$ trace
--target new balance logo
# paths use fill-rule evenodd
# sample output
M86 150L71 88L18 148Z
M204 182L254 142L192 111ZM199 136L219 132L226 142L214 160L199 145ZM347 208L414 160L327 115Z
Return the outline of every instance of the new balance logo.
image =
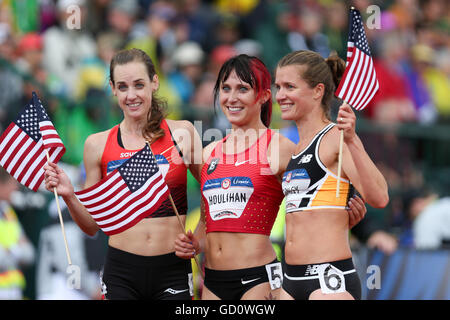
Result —
M311 160L313 156L313 154L305 154L307 155L303 155L299 161L298 164L305 163L309 163Z
M318 267L321 265L308 265L305 273L305 276L314 275L318 275Z
M180 293L188 291L190 289L178 290L177 290L170 288L167 289L163 292L167 292L173 295L179 294Z

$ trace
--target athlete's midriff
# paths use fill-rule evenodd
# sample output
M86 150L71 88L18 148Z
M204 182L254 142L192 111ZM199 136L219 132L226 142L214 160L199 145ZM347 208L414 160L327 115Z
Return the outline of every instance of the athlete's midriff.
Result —
M277 257L271 244L269 237L259 234L220 232L211 232L207 234L206 243L206 267L210 269L219 270L230 270L254 267L267 264L273 261Z
M348 258L352 256L349 244L348 233L348 226L349 220L347 212L341 209L316 209L318 210L297 211L286 215L286 232L287 236L285 246L285 256L287 264L298 265L334 261Z
M109 237L109 245L115 248L142 256L152 256L170 253L175 251L174 247L174 243L177 236L181 231L180 223L178 220L177 216L172 216L168 217L163 217L152 219L144 219L132 227L123 232ZM184 225L186 215L180 216L183 225Z

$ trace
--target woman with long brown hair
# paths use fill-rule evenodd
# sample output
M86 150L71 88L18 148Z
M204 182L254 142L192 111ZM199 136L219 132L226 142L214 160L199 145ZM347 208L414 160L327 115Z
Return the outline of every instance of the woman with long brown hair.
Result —
M188 121L174 121L165 118L165 103L155 95L159 85L159 80L153 63L146 53L138 49L131 49L117 52L110 63L110 85L124 116L123 120L119 124L108 130L90 135L85 141L84 154L84 164L86 172L85 189L95 184L145 146L149 142L184 226L187 209L186 185L187 181L187 169L199 180L200 161L195 162L195 148L201 152L201 141L192 124ZM110 236L102 280L106 299L190 299L192 294L192 274L190 262L177 257L174 252L174 241L180 230L180 222L168 198L156 211L124 231ZM75 195L74 188L67 176L57 165L50 163L45 167L46 189L53 191L54 187L66 203L73 219L85 233L93 236L100 228Z

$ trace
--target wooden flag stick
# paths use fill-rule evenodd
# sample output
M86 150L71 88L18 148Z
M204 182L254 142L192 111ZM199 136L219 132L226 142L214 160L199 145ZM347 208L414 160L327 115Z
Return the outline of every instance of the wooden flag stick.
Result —
M187 236L187 234L185 230L185 228L181 220L181 218L176 207L176 206L170 193L169 192L169 197L170 201L178 219L181 228L183 233ZM200 273L202 277L203 280L204 278L204 276L198 260L195 252L194 253L194 257L193 257L196 263Z
M72 265L71 259L68 247L63 221L60 207L59 202L58 195L56 189L56 187L53 188L53 189L57 206L58 213L61 226L61 228L64 240L66 253L69 265ZM47 161L50 162L50 159L48 151L46 149Z
M170 192L169 193L168 197L175 212L181 229L183 233L183 234L187 236L184 225L179 214ZM198 260L194 252L194 257L193 257L197 266L202 277L203 280L204 278L204 276ZM150 149L151 150L150 142L148 141L146 141Z
M336 190L336 198L339 198L340 192L340 182L341 176L342 160L342 156L343 142L344 134L343 130L340 130L340 138L339 147L338 166L337 187Z

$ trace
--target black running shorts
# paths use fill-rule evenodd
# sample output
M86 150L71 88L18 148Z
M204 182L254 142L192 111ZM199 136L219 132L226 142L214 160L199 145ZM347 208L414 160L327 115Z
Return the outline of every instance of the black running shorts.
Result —
M107 300L191 300L193 295L192 276L192 269L190 260L181 259L173 253L155 256L141 256L127 252L108 246L102 279L102 292Z

